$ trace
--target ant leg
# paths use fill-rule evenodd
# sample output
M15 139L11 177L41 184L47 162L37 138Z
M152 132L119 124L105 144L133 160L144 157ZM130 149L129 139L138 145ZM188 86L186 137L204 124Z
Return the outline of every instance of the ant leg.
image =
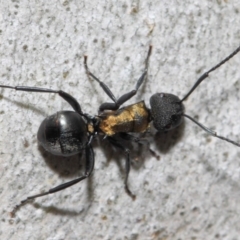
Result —
M104 103L100 105L99 110L101 112L105 110L115 110L119 109L120 106L134 96L137 92L139 88L142 84L147 74L148 68L149 57L150 57L152 49L152 47L150 44L146 60L145 61L145 70L138 80L136 85L135 89L123 95L117 100L111 91L106 84L102 82L95 76L89 71L87 63L87 56L84 56L84 63L87 74L97 81L108 96L112 99L114 103Z
M125 170L126 173L124 182L125 188L125 190L130 197L134 200L135 200L136 196L132 193L128 186L128 178L131 166L129 154L130 153L129 149L125 147L118 141L112 137L107 137L107 138L112 145L123 150L126 155L126 159Z
M160 157L155 151L150 148L150 144L148 140L144 138L139 138L127 133L120 133L119 135L122 139L135 142L139 144L140 145L147 144L149 152L158 160L160 159Z
M87 56L84 56L84 64L87 75L91 76L91 77L99 83L101 87L108 96L112 99L115 104L117 100L116 99L114 95L107 85L103 82L101 81L94 75L90 72L87 64Z
M7 88L14 89L18 91L34 92L51 93L57 93L66 101L70 104L75 111L81 115L84 115L81 109L80 105L74 97L67 93L61 90L55 90L43 88L34 87L22 86L14 86L16 87L4 85L0 85L1 88Z
M92 147L93 146L88 146L85 151L86 157L86 167L84 175L78 178L68 182L64 183L45 192L31 196L27 197L26 199L21 201L19 205L16 205L11 213L12 216L14 216L16 212L19 208L25 204L30 200L40 197L50 194L52 194L65 189L89 177L91 174L93 170L94 166L94 153Z
M137 82L136 88L133 90L123 95L114 103L109 103L107 102L100 105L99 110L101 112L105 110L115 110L119 109L120 106L134 96L137 92L139 88L143 82L147 73L147 70L145 70L143 74L141 76Z

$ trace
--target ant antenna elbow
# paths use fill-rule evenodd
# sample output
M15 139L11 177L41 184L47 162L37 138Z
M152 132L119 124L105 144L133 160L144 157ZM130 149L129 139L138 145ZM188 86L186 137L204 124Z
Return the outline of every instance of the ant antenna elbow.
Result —
M184 114L181 114L185 117L191 120L192 121L206 132L211 135L211 136L216 137L220 139L228 142L239 147L240 147L240 144L232 140L222 136L218 135L217 133L203 125L188 115Z

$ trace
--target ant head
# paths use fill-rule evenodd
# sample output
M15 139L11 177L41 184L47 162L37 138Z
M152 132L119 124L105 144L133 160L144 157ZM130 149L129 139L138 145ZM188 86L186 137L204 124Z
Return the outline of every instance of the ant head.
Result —
M222 140L226 141L239 147L240 147L240 144L228 138L219 135L215 132L197 121L195 119L184 113L184 107L182 102L186 100L199 85L200 83L208 77L210 73L214 71L228 61L240 51L240 46L223 60L219 63L206 72L201 75L196 82L185 96L181 100L176 96L172 94L162 93L157 93L153 95L150 99L151 110L151 115L153 122L154 127L159 131L167 131L172 129L180 125L182 121L182 117L186 117L197 125L209 134Z
M178 97L172 94L164 93L156 93L150 98L151 112L154 127L159 131L164 132L164 131L168 131L180 125L182 121L182 115L184 110L184 106L183 105Z

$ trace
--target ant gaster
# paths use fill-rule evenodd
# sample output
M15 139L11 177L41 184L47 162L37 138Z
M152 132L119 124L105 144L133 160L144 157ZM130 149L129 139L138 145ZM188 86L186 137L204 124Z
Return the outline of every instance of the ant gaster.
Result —
M82 112L80 105L74 97L61 90L53 90L44 88L20 86L14 86L0 85L1 88L8 88L20 91L50 93L57 93L66 101L71 105L75 112L71 111L60 111L46 118L41 124L38 131L38 140L45 150L53 154L63 156L70 156L85 151L86 157L86 169L84 175L76 179L60 185L45 192L31 196L21 202L23 205L27 200L32 199L60 191L77 183L90 176L93 170L94 164L94 153L91 144L94 135L99 134L104 134L106 139L114 146L123 150L126 154L126 165L125 188L127 192L131 197L135 197L129 189L127 181L130 169L130 163L129 150L119 140L115 138L117 136L126 140L139 142L142 140L129 134L130 133L137 133L144 132L148 129L151 122L157 131L164 132L168 131L180 125L182 121L183 116L191 120L209 134L238 146L240 145L236 142L221 136L184 113L184 107L182 102L186 100L189 96L208 75L230 59L240 51L240 46L227 57L215 66L201 76L199 78L187 94L180 100L177 96L167 93L156 93L151 96L150 101L151 109L148 109L143 101L121 108L119 107L135 95L146 77L148 69L148 63L152 48L150 45L145 64L145 70L137 82L135 89L123 95L117 99L105 83L101 81L90 72L87 65L87 56L84 57L84 63L87 74L99 83L104 92L112 99L112 103L104 103L99 106L99 115L93 116ZM17 205L15 209L21 205Z

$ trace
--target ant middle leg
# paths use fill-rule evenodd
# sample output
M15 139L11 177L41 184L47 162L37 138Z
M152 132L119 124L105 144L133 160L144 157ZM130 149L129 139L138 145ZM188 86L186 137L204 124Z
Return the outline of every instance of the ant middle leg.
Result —
M98 79L94 74L90 72L87 63L87 56L84 56L84 64L86 71L86 73L99 83L101 87L108 96L112 99L114 103L110 103L108 102L101 104L99 108L99 112L101 112L105 110L115 110L119 109L120 106L134 96L137 92L139 88L142 84L143 83L146 76L147 75L149 58L151 54L152 48L152 47L150 44L146 60L145 61L145 69L143 73L138 80L135 88L131 91L122 95L122 96L117 99L116 98L112 92L106 84Z
M128 133L120 133L119 136L123 139L129 141L135 142L139 145L145 145L146 143L149 152L150 152L152 156L156 158L158 161L160 158L160 157L155 151L150 148L150 144L148 140L146 138L142 138L136 137Z
M107 137L107 138L112 145L119 149L123 150L126 156L125 171L125 178L124 182L125 188L126 193L134 200L135 200L136 196L132 193L128 186L128 178L131 166L130 157L129 155L130 153L129 149L122 145L119 141L112 137Z

